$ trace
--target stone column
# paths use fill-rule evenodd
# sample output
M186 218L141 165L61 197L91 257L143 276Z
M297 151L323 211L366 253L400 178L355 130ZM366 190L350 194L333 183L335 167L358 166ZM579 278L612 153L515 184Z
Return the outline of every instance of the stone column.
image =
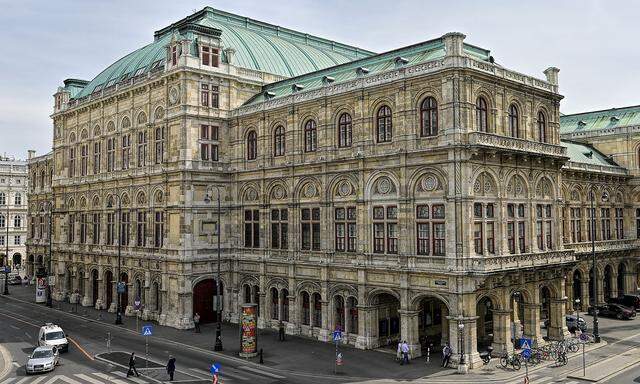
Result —
M450 344L453 350L452 360L455 364L459 364L461 355L460 354L461 349L464 349L464 358L466 367L459 367L459 371L461 369L466 370L476 368L482 365L482 361L477 350L477 317L462 317L448 316L449 326ZM464 327L461 332L459 326L462 323ZM462 345L459 344L462 340Z
M525 322L524 331L524 335L528 338L530 338L539 345L543 342L543 340L540 328L540 305L536 303L532 304L530 303L524 303L524 324ZM537 295L537 291L535 294Z
M626 271L624 277L624 285L625 293L629 294L632 293L636 293L636 288L634 284L635 273Z
M95 309L105 309L105 299L104 295L105 289L105 283L102 277L101 278L102 274L99 274L98 283L98 297L96 301L96 303L94 303Z
M612 298L617 298L618 296L618 289L617 280L618 272L615 270L613 270L610 277L611 295Z
M377 332L377 328L373 328L372 321L372 317L374 312L372 308L362 305L358 307L358 329L359 333L356 339L356 348L363 349L369 349L374 348Z
M511 310L497 310L493 310L493 341L492 345L495 353L500 354L506 351L511 353L513 350L513 344L511 341L511 323L510 318Z
M286 332L289 334L297 335L300 334L300 324L301 320L300 317L299 304L296 296L291 296L290 294L289 299L289 321L286 326L287 327Z
M599 305L605 303L604 288L604 273L596 273L596 280L597 284L595 284L597 303L595 304Z
M84 285L84 289L83 298L81 304L82 306L87 307L94 305L92 301L92 293L91 291L92 287L92 283L90 279L90 273L88 276L86 273L83 275L85 280Z
M549 339L556 340L563 340L564 338L569 336L569 332L566 326L565 315L566 299L550 299L550 322L548 332Z
M580 301L581 299L580 307L582 311L586 311L586 310L590 304L589 287L589 279L584 277L581 281L581 296Z
M421 356L421 346L419 341L418 324L418 319L419 311L409 310L401 310L398 311L400 315L400 321L401 341L406 341L409 346L410 352L410 356L412 359Z
M266 307L266 294L263 292L259 292L259 308L258 327L261 328L265 328L268 326L269 322Z
M328 320L329 316L328 303L325 299L321 302L322 306L322 318L321 320L322 326L318 333L318 340L326 342L330 340L331 333L328 327L329 327Z

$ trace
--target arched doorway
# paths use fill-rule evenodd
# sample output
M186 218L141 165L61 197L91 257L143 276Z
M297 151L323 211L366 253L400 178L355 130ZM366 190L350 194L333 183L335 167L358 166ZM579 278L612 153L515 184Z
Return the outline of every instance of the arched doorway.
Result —
M121 275L121 279L120 281L124 283L124 292L120 294L120 298L121 312L123 312L124 313L129 303L128 290L129 289L128 282L128 274L126 273L122 273Z
M34 275L35 268L34 261L34 256L32 255L28 255L27 268L27 275L32 276Z
M371 301L371 304L375 311L377 323L377 329L373 328L372 331L376 333L372 336L377 336L379 346L384 346L393 345L400 337L400 317L399 313L400 305L399 299L389 293L383 292L374 296Z
M613 271L611 265L607 265L604 270L603 287L603 292L605 301L608 301L612 296L612 284L611 280L612 280Z
M312 297L313 315L313 322L312 326L315 327L321 327L322 325L322 299L320 294L316 292L317 293L314 293Z
M349 313L349 323L348 327L347 332L351 334L359 334L358 315L358 300L354 297L349 297L347 300L347 306Z
M448 309L445 303L440 299L433 297L424 297L419 300L418 307L419 312L418 317L418 335L420 344L422 350L426 351L427 348L431 348L432 351L439 350L441 345L448 341L448 321L445 319L448 315Z
M625 287L626 270L626 266L625 263L621 262L618 267L617 284L617 290L618 296L621 296L627 293Z
M493 312L495 309L495 305L489 297L485 296L478 302L476 307L477 325L477 345L478 351L483 351L493 344L494 340L494 329Z
M105 296L105 302L106 308L110 308L111 305L113 301L113 289L114 291L113 282L113 273L110 271L106 271L105 274L104 282Z
M99 291L98 271L94 269L91 273L92 294L92 305L95 305L98 299Z
M279 293L277 288L273 287L270 290L270 296L271 300L270 301L271 305L270 310L271 308L271 319L274 320L279 320L280 316L279 309Z
M282 289L281 293L282 307L282 315L281 317L282 321L288 322L289 320L289 293L287 289Z
M540 290L540 324L545 326L541 329L543 338L548 338L549 334L549 328L551 324L551 293L548 287L542 286Z
M301 324L306 325L310 325L310 296L308 292L304 291L301 294Z
M193 288L193 313L198 313L201 318L201 323L207 323L219 321L214 306L214 298L217 294L216 281L213 279L206 279L198 282ZM223 286L221 281L220 286L221 292L224 292Z
M249 304L252 303L251 287L247 284L246 283L243 287L243 296L244 302L245 304Z
M14 253L12 257L13 267L14 269L21 268L23 267L22 262L22 257L20 253Z
M575 299L582 299L582 273L578 270L573 271L572 288L572 295L574 302L571 307L575 307ZM579 302L578 308L583 309L583 305L586 306L586 303Z
M85 283L84 278L85 280L84 272L81 270L77 272L77 278L78 294L82 297L84 296L85 290ZM77 299L80 300L80 298Z

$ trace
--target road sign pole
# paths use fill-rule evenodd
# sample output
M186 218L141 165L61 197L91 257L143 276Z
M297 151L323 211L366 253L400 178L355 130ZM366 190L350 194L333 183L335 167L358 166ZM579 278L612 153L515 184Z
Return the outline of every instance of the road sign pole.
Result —
M582 353L583 371L583 377L586 376L586 372L585 357L585 343L582 343Z
M146 369L148 370L148 336L145 336L145 361Z

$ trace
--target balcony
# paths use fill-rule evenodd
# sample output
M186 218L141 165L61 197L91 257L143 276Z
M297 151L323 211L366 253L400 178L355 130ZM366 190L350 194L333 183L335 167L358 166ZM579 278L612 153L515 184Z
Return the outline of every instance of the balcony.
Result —
M615 240L595 241L595 253L629 251L634 250L639 248L639 240L635 239L624 239L620 240ZM591 254L592 250L592 245L590 241L585 242L564 244L565 249L569 249L575 251L576 255L580 255Z
M498 135L490 133L480 132L472 132L468 134L468 141L469 145L483 147L483 148L528 154L533 154L551 157L561 158L568 158L566 147L558 145L544 143L522 139Z
M556 251L537 253L531 253L510 255L490 256L487 257L483 256L473 257L469 259L468 269L473 272L487 273L491 272L542 267L554 267L575 262L576 260L573 250Z

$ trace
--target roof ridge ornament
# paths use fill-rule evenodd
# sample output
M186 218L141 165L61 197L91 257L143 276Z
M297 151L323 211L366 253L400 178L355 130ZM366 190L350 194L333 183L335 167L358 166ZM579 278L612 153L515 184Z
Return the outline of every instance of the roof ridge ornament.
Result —
M265 91L264 94L265 98L268 100L276 96L276 94L274 92L270 91Z
M335 78L331 76L325 75L322 79L323 84L327 85L334 82L335 80Z
M394 60L394 61L397 66L401 66L405 65L409 63L409 60L401 56L397 56Z
M368 68L364 67L361 66L356 69L356 72L358 76L362 76L367 74L371 71Z
M297 83L293 83L291 87L293 92L297 92L303 90L305 87L302 85Z

